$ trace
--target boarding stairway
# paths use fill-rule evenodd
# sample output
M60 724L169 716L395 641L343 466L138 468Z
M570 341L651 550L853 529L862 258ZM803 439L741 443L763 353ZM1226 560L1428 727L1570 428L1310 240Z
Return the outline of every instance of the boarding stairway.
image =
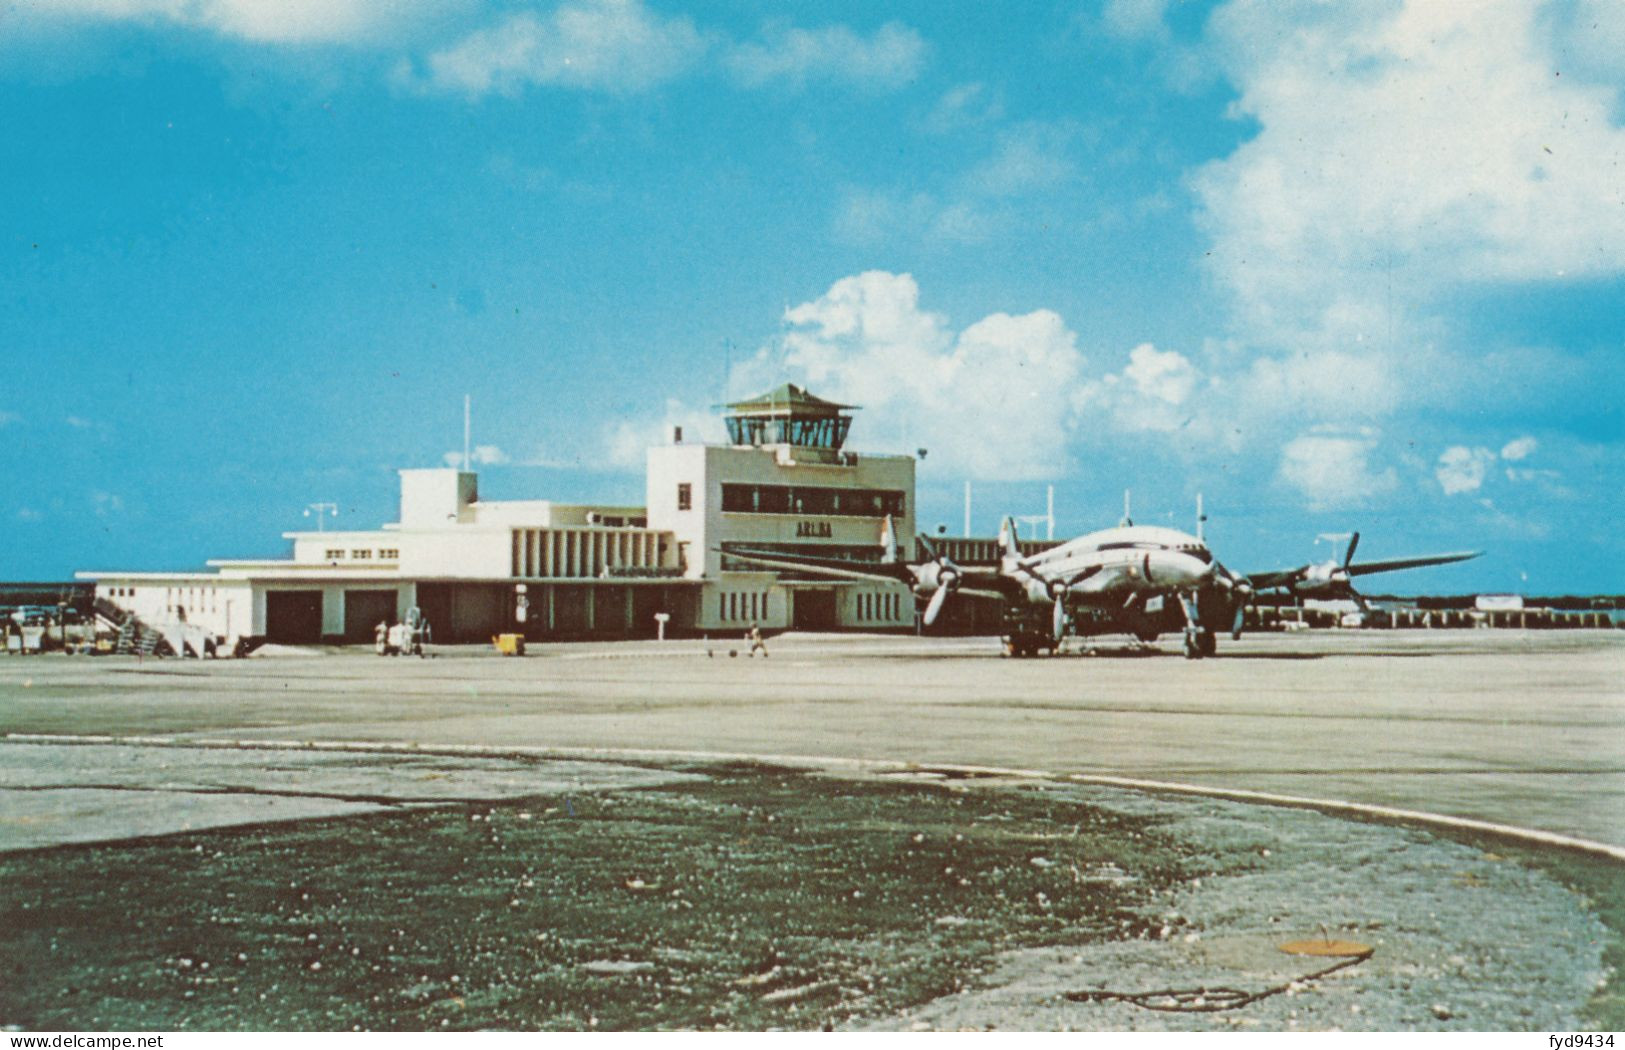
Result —
M201 627L183 622L153 624L103 598L97 598L94 605L97 618L117 631L114 653L139 656L188 655L199 657L214 654L215 642Z
M94 603L94 610L99 624L107 625L117 631L113 652L124 655L152 656L157 654L159 643L164 641L162 633L148 625L135 614L121 608L105 598L97 597Z

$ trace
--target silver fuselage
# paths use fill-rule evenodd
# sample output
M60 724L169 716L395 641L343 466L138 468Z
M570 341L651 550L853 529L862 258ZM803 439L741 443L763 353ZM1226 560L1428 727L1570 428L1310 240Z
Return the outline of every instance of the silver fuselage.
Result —
M1189 592L1214 580L1215 567L1212 554L1199 538L1178 530L1156 526L1123 526L1083 535L1025 561L1028 568L1043 580L1021 573L1029 596L1034 602L1053 601L1055 580L1065 585L1068 602L1087 604L1123 603L1135 595L1146 597L1173 592Z

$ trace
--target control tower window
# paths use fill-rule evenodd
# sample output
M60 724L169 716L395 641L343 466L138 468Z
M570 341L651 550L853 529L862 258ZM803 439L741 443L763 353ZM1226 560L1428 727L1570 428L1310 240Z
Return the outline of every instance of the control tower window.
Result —
M677 509L681 511L692 510L692 487L690 483L679 483L677 487Z
M726 424L730 443L736 446L786 445L835 451L842 447L851 424L851 416L846 413L855 406L843 405L820 398L793 384L785 384L756 397L727 405Z

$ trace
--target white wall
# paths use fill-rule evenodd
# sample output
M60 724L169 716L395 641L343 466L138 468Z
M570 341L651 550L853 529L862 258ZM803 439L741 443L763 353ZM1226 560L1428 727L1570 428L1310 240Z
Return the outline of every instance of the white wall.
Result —
M364 570L372 568L374 564L381 562L387 566L392 566L395 560L383 556L385 552L400 549L400 535L398 531L371 530L359 531L300 532L285 534L293 541L293 561L302 565L319 564L333 564ZM339 551L338 558L329 557L329 551ZM365 551L367 557L357 557L357 552Z
M506 527L488 528L469 526L409 532L404 526L400 533L402 556L399 568L400 575L415 578L437 578L506 579L512 575L512 530Z
M716 576L720 571L720 555L711 549L723 542L818 543L879 546L884 518L722 513L722 483L754 483L903 491L906 511L894 524L906 557L915 528L914 458L906 456L858 456L854 464L841 466L807 463L785 464L774 449L724 446L672 445L649 449L646 485L650 528L671 530L680 542L688 542L689 577ZM828 524L832 535L814 540L796 536L801 522ZM692 510L677 510L677 485L686 482L692 487Z
M477 475L473 472L439 468L400 470L401 484L400 525L412 528L440 527L455 522L472 521L470 506L477 498Z
M258 623L255 619L255 597L251 585L245 581L229 581L213 575L183 574L164 576L142 574L119 577L105 576L97 579L97 595L155 625L180 620L200 626L210 634L230 638L258 633L263 629L263 604L261 600Z

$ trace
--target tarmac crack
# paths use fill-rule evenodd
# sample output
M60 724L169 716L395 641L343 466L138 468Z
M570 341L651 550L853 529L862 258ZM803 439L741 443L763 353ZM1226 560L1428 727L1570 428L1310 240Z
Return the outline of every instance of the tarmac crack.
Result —
M1120 1001L1153 1011L1200 1013L1239 1009L1362 963L1372 956L1374 950L1367 948L1327 967L1256 992L1249 992L1226 986L1160 989L1138 992L1123 992L1108 990L1089 990L1064 993L1064 999L1075 1002L1099 1002Z

